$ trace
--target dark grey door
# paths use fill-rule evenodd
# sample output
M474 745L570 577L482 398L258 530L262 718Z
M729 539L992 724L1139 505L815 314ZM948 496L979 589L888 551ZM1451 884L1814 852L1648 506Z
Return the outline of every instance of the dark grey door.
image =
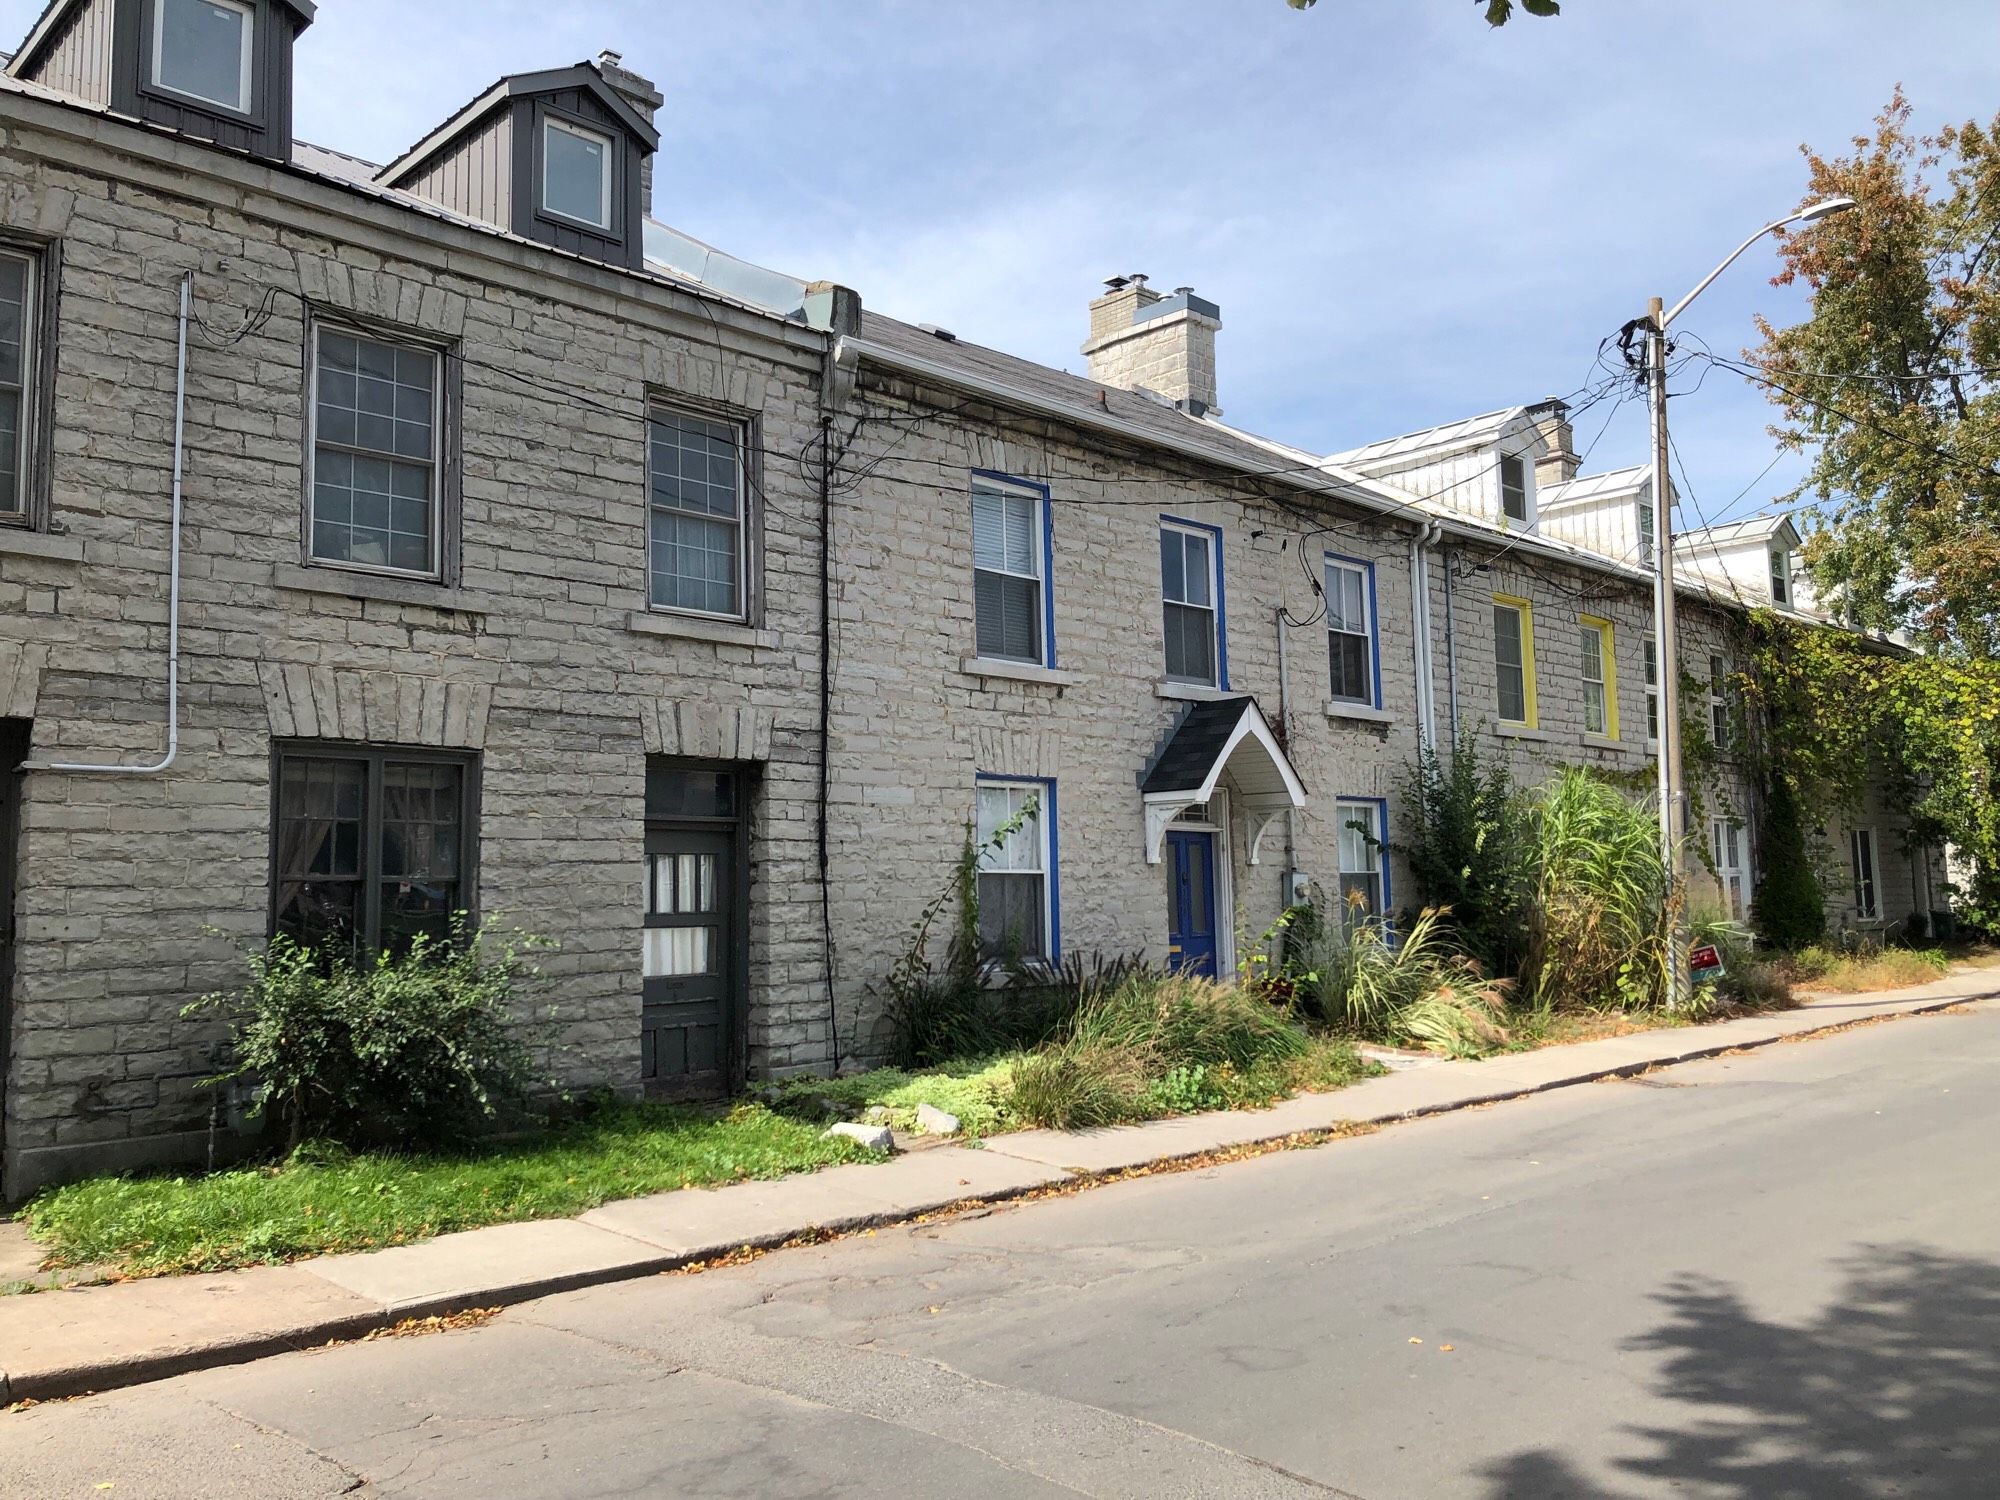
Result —
M12 1005L17 877L17 838L19 825L21 774L17 768L27 758L30 746L30 726L26 720L0 719L0 1148L4 1148L7 1080L11 1072L13 1036ZM0 1202L5 1200L5 1184L0 1182Z
M645 835L646 879L641 1056L642 1078L649 1093L672 1098L714 1097L728 1092L736 1075L737 1019L742 1007L743 871L733 778L721 783L716 772L660 769L649 774L649 816ZM681 816L657 816L670 808Z

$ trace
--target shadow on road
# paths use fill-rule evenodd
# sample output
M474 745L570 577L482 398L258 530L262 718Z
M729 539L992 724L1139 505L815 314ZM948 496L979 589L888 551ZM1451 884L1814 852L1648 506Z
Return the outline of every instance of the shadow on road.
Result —
M1628 1347L1666 1357L1658 1393L1689 1408L1684 1422L1628 1428L1635 1456L1613 1459L1614 1468L1638 1483L1635 1491L1584 1476L1558 1451L1527 1450L1486 1469L1492 1500L1620 1500L1635 1493L1684 1495L1702 1500L1839 1500L1843 1497L1992 1497L2000 1494L2000 1264L1885 1246L1847 1261L1843 1293L1810 1320L1794 1325L1763 1321L1724 1282L1694 1276L1672 1282L1659 1298L1668 1313L1663 1324Z

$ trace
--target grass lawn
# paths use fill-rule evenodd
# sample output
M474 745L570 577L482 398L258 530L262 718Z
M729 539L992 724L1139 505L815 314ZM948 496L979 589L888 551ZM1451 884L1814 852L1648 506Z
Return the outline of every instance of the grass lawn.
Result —
M370 1249L497 1223L575 1215L605 1202L688 1186L775 1177L838 1162L881 1159L845 1140L820 1140L821 1125L785 1118L761 1107L743 1106L724 1116L659 1105L616 1105L540 1135L452 1157L413 1157L386 1153L303 1155L283 1165L237 1169L207 1176L102 1178L50 1190L31 1202L20 1216L55 1268L101 1263L134 1275L210 1271L332 1252Z

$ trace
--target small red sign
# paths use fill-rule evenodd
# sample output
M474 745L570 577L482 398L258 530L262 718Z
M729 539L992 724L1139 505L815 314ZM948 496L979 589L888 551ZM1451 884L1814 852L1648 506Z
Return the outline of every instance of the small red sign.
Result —
M1710 979L1720 975L1723 969L1723 962L1719 949L1710 943L1694 947L1690 955L1690 965L1694 978L1698 980Z

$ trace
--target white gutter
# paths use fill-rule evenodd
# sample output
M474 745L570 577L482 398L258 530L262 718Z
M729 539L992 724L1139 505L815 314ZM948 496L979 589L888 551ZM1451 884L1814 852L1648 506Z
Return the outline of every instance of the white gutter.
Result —
M1435 750L1435 687L1431 635L1431 618L1428 550L1442 538L1443 527L1435 521L1411 539L1410 547L1410 573L1412 597L1413 646L1416 681L1417 721L1420 743L1426 749Z
M184 430L188 340L193 272L183 275L179 297L172 471L167 684L167 737L164 755L157 762L142 765L83 763L24 764L20 769L89 774L152 775L166 771L177 759L179 735L178 694L182 516L183 504Z

